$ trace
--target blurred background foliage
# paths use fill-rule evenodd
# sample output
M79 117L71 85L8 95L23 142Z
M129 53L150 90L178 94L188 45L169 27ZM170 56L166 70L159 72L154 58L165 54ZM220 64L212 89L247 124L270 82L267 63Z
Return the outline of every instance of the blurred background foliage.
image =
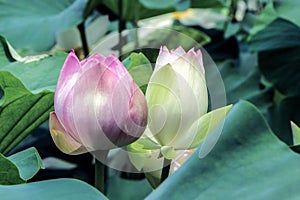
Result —
M291 120L296 126L300 126L300 56L300 14L297 9L300 5L300 0L136 0L26 0L0 0L0 164L0 173L13 170L13 178L0 178L0 184L12 184L60 178L76 178L93 185L93 160L91 155L69 156L62 153L56 148L50 136L47 121L49 112L53 110L53 97L58 75L69 50L75 49L78 56L82 58L89 54L99 43L119 32L141 27L169 28L192 38L207 51L216 63L224 82L228 104L236 104L233 110L227 118L221 138L211 154L200 161L195 153L179 170L147 198L152 199L184 195L184 199L208 195L217 199L251 197L255 199L263 198L284 199L300 195L296 187L299 180L299 156L294 153L300 151L295 138L297 133L292 131ZM109 169L107 196L112 199L143 199L153 190L142 174L130 174ZM116 43L106 47L112 51L119 51L126 67L144 91L151 72L151 63L155 62L158 50L146 49L139 50L144 54L121 54L128 46L130 39L125 34ZM22 175L23 167L9 156L33 146L36 148L25 152L28 157L27 163L34 161L31 171ZM162 37L159 33L152 32L146 35L139 35L134 45L142 47L155 43L157 38ZM22 188L12 187L8 190L0 187L0 194L10 195L11 191L26 190L27 184L32 188L36 187L35 183L27 183ZM79 184L78 194L83 191L92 189L80 182L73 182L69 184ZM172 44L172 34L160 39ZM47 187L54 184L65 184L59 181L42 183ZM143 63L149 67L135 68L136 63ZM183 47L190 48L195 44L182 42ZM67 183L71 180L61 180ZM19 197L14 195L11 199Z

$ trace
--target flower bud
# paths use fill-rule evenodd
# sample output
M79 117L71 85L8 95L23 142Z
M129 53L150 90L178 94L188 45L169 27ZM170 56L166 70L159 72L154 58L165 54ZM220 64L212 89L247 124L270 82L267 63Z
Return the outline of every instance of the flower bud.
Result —
M58 81L54 99L54 104L55 112L50 113L50 131L53 139L58 148L62 151L69 154L80 154L88 151L105 150L111 149L130 144L139 138L144 131L147 123L147 104L144 95L118 58L113 55L106 57L99 54L95 54L84 60L79 61L73 50L68 56L61 71Z
M202 58L201 50L196 51L192 48L190 51L186 52L180 47L174 50L169 51L166 47L162 47L159 54L154 71L149 83L146 93L146 97L149 109L149 123L148 127L154 137L160 145L173 147L176 149L190 149L189 147L192 143L196 133L187 135L189 129L193 124L196 121L207 112L208 102L208 97L205 78L205 73Z
M208 95L205 77L205 71L202 60L202 55L201 51L192 49L187 52L180 47L174 50L169 51L166 47L162 47L159 54L154 71L150 79L146 92L146 97L149 111L148 124L143 136L135 142L127 146L129 158L133 165L139 170L146 172L146 177L155 188L161 182L160 177L165 163L165 159L171 160L171 167L170 174L180 167L181 165L201 143L206 145L201 145L199 153L199 158L207 155L214 145L219 136L220 126L224 120L232 105L225 106L211 111L207 113L208 105Z

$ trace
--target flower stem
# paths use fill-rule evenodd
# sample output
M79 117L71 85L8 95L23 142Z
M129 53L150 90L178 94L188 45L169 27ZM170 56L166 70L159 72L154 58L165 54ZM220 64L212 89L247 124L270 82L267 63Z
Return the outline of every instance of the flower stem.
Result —
M105 168L106 168L104 164L96 159L95 160L95 186L98 190L104 194L106 189L105 186L106 177L105 170L106 172Z
M89 50L87 42L85 30L84 21L78 25L78 28L79 30L82 43L82 47L84 52L84 56L87 57L89 54Z
M118 48L119 52L119 56L121 56L123 52L122 53L122 48L124 44L124 39L122 35L122 31L126 28L126 22L123 18L123 0L118 0L118 13L119 17L118 22L118 29L119 41Z
M171 164L171 160L164 158L163 165L163 167L161 177L161 184L169 175L169 173Z
M135 0L134 16L133 25L135 29L135 49L139 48L139 44L138 31L138 24L139 18L140 4L138 0Z
M106 186L107 172L107 166L104 164L106 160L107 154L107 152L105 152L97 151L94 156L95 156L95 187L101 192L105 195L107 188L104 186Z

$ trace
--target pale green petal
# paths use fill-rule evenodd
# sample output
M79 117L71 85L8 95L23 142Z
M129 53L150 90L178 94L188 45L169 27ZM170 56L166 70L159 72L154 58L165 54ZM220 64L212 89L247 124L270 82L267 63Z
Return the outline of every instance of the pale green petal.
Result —
M50 117L49 122L50 120L49 126L51 135L54 142L57 147L63 152L67 154L76 155L85 153L88 151L83 145L79 143L70 136L65 130L57 118L55 112L51 112L53 113L50 113Z
M138 140L134 142L129 145L128 146L132 148L132 149L137 151L152 150L156 150L161 148L161 145L160 145L150 138L145 136L143 136L138 139Z
M163 157L161 156L160 155L160 149L154 150L146 150L142 148L143 147L138 144L133 143L129 145L128 144L127 149L128 155L131 162L137 170L141 171L143 168L143 172L149 172L154 171L160 169L163 161Z
M300 127L298 127L295 123L291 121L291 124L293 136L293 144L295 145L299 145L300 143Z
M143 136L136 141L127 146L128 155L131 162L136 168L138 170L140 170L144 168L147 170L154 171L150 169L153 165L155 169L158 162L160 162L158 156L159 158L159 153L161 146L151 139L149 138L144 134Z
M169 146L164 146L161 148L161 152L163 156L167 159L171 160L175 158L176 158L177 154L173 147Z
M146 93L146 98L148 103L149 115L149 119L148 128L152 134L161 146L172 146L176 149L178 148L175 144L180 143L182 137L189 129L196 120L206 112L207 108L207 91L204 77L198 74L200 72L192 71L197 74L196 76L197 80L188 80L185 78L193 78L192 76L182 75L175 71L173 65L167 65L154 72L149 83ZM183 67L190 67L188 66L180 66ZM177 64L180 64L179 60Z
M173 63L172 64L173 69L179 74L177 75L182 77L180 83L181 86L183 82L187 84L190 89L193 93L190 92L189 97L195 98L197 103L193 108L199 110L200 114L200 116L206 113L207 112L208 104L208 98L207 89L204 71L199 69L201 67L196 65L197 63L197 58L194 56L187 55L184 57L182 57L178 59ZM185 90L182 90L182 92L186 92L186 88ZM198 63L198 65L202 64Z
M152 76L147 89L146 94L147 103L148 103L149 116L148 120L149 120L148 126L151 132L155 137L158 142L163 146L168 144L171 139L175 136L179 128L181 122L182 112L180 97L176 94L179 94L179 87L176 74L170 65L166 65L156 72Z
M158 187L160 185L161 181L160 182L161 177L162 169L160 169L155 171L144 173L146 178L152 187L154 189ZM163 165L162 163L161 165Z
M193 124L187 132L181 136L181 140L180 143L174 144L179 149L183 149L181 150L188 149L192 149L197 147L207 136L210 133L223 121L226 115L232 107L232 105L229 105L212 111L206 114L201 117L196 121Z

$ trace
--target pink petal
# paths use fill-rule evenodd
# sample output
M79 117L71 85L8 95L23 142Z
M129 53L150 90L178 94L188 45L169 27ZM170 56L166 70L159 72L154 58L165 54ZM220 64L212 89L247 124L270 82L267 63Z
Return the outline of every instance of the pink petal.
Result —
M180 45L178 48L174 50L173 48L170 52L171 54L175 54L179 56L181 56L187 53L185 51Z
M73 109L73 119L74 117L76 131L79 135L79 139L82 144L87 147L96 150L104 150L114 148L116 147L110 140L103 129L103 121L107 122L107 127L111 126L110 129L112 135L116 133L113 133L119 130L114 126L114 121L111 115L111 106L110 101L113 89L115 85L118 80L116 76L108 70L105 66L99 64L84 71L78 79L74 88L73 103L72 101Z
M69 99L72 94L72 89L77 80L79 74L80 68L79 61L74 52L75 51L71 51L68 56L62 68L61 73L59 77L55 93L54 100L54 105L56 114L60 121L64 124L66 124L64 119L68 118L68 116L65 116L66 111L70 106L69 102L66 100ZM68 131L70 131L69 128Z
M203 64L202 53L200 49L198 49L195 53L195 50L193 48L188 51L188 53L183 57L185 57L187 61L189 61L191 65L196 67L202 72L200 73L205 73L204 65Z
M68 55L68 56L65 61L61 71L60 74L57 85L56 90L59 90L70 78L71 77L80 70L80 66L79 61L73 49Z
M112 113L115 121L117 125L122 131L117 138L115 138L116 143L121 146L131 143L139 138L143 133L146 127L148 111L147 110L147 103L145 97L142 92L137 85L133 82L128 82L131 78L129 74L120 80L116 86L113 92L112 99ZM131 86L130 91L127 90L127 86L129 83Z
M80 141L79 133L77 132L74 119L73 111L74 109L73 104L74 88L72 87L65 99L62 105L62 109L56 109L56 114L61 123L64 125L65 129L72 137L78 141ZM58 112L61 112L59 116ZM75 86L75 83L74 84Z
M161 47L159 54L157 58L155 67L154 71L156 71L160 69L162 67L168 64L172 64L175 61L182 56L186 54L186 53L182 47L178 47L176 50L173 50L169 51L166 46L162 46L164 47Z
M110 71L116 75L117 75L118 78L122 78L122 77L127 75L128 73L126 69L119 59L114 55L112 54L108 56L105 60L105 64Z
M166 46L164 46L160 48L160 51L156 61L156 63L154 71L160 70L159 69L167 64L169 64L172 59L173 61L173 59L169 51Z
M85 59L81 61L80 60L80 64L81 66L85 65L86 62L90 60L97 60L99 62L103 62L105 59L105 57L97 53L94 54Z

